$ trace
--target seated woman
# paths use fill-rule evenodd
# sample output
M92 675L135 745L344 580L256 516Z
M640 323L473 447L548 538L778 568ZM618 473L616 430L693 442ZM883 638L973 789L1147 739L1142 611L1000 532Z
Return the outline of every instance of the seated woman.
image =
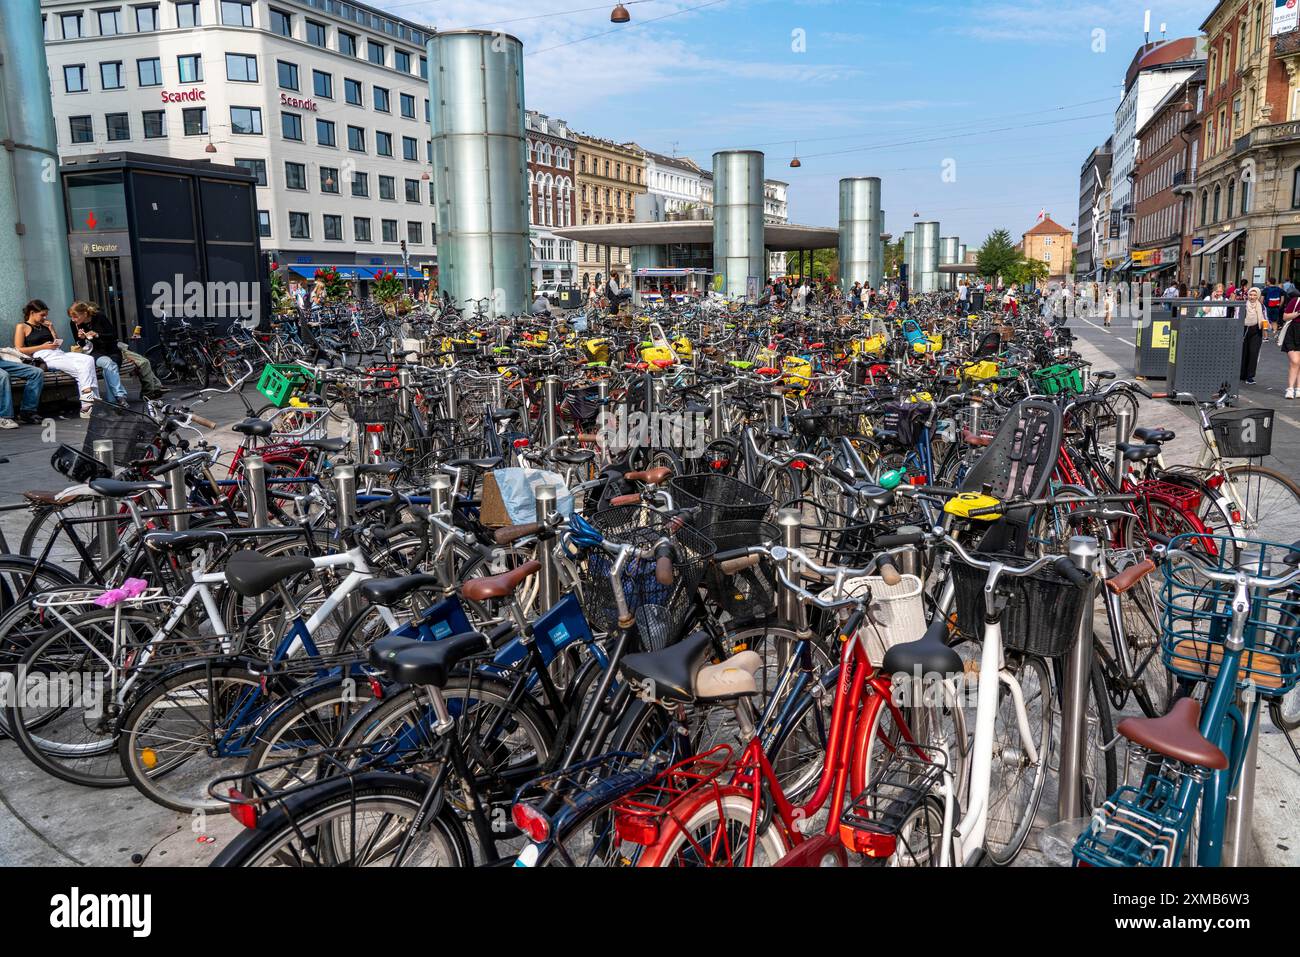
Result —
M41 361L49 369L66 373L76 379L81 399L81 417L89 418L94 400L98 395L95 360L91 355L62 351L63 340L58 338L48 317L49 308L43 301L34 299L23 306L23 320L16 325L14 335L14 349Z
M129 396L122 384L118 362L120 357L119 338L112 322L92 303L77 301L69 308L68 315L73 320L82 353L91 355L95 365L103 374L109 402L124 403Z

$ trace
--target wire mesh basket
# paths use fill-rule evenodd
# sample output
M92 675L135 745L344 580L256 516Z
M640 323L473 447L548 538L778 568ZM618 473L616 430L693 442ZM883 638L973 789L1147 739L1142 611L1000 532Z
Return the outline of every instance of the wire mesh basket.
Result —
M1164 564L1162 657L1166 666L1179 677L1196 681L1216 681L1225 658L1225 642L1232 632L1234 586L1206 581L1184 562L1171 561ZM1252 595L1249 615L1243 635L1246 648L1240 659L1238 684L1253 683L1261 696L1282 697L1300 682L1300 597L1295 590ZM1275 577L1292 567L1285 562L1292 552L1291 546L1204 535L1177 538L1172 547L1195 552L1210 570L1225 572L1237 569L1256 576Z
M670 482L670 488L675 501L683 508L699 508L699 514L694 523L699 529L722 522L749 521L762 521L773 506L773 498L762 491L731 476L711 473L701 473L692 475L674 477Z
M1093 593L1091 588L1074 585L1050 565L1029 577L1000 577L998 590L1009 597L1001 621L1003 644L1006 649L1045 658L1057 658L1066 656L1076 640L1082 617ZM982 639L984 626L984 590L987 579L986 571L955 560L951 566L956 592L957 629L972 640ZM1001 561L1014 568L1026 564L1023 556L1005 555L980 555L981 559Z
M160 432L160 426L145 412L143 403L133 403L129 401L118 404L95 400L82 449L83 453L93 457L95 441L104 440L113 441L115 466L121 467L131 462L158 457L155 446Z
M1180 858L1185 835L1189 833L1197 802L1178 802L1179 782L1163 775L1147 775L1141 787L1123 786L1097 810L1091 824L1079 837L1074 848L1074 858L1078 865L1095 867L1174 866Z
M870 430L870 423L863 414L850 409L816 411L812 410L801 410L790 417L792 429L805 439L852 437L867 435Z
M1212 416L1210 420L1218 450L1224 456L1230 458L1261 458L1271 455L1274 423L1277 414L1272 409L1243 409L1225 411Z
M359 425L377 424L390 425L397 419L397 396L391 392L367 392L356 396L348 402L348 413L352 420Z
M733 574L725 574L718 564L710 564L705 574L705 585L711 599L726 613L737 621L750 621L765 618L774 613L778 586L774 562L766 556L761 556L757 564ZM769 523L758 521L717 523L702 530L703 536L714 544L717 554L776 541L779 533L777 528Z
M633 557L627 562L620 579L623 596L636 624L641 650L659 651L679 639L681 630L692 607L708 561L715 552L714 544L699 532L673 519L638 504L608 509L596 515L590 522L609 542L653 549L666 537L673 546L673 583L662 585L656 577L656 559L652 554L647 558ZM618 606L609 573L615 559L601 549L592 549L588 556L588 577L582 595L583 610L594 630L612 633L618 626Z

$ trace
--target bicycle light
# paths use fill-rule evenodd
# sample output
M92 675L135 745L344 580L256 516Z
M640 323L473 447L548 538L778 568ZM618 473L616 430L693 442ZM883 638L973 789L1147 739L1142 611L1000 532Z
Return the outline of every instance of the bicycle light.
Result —
M233 818L246 828L255 830L258 820L258 811L237 788L229 788L228 795L232 800L230 807L230 812Z
M530 804L524 803L515 803L512 808L512 819L515 825L535 843L543 843L549 839L550 822L543 814Z

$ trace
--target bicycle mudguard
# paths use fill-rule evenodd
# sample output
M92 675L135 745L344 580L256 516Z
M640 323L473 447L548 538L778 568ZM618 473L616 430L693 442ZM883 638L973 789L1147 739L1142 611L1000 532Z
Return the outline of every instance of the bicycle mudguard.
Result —
M822 834L804 841L774 865L776 867L813 868L825 866L828 858L835 857L835 866L848 867L848 855L839 835Z

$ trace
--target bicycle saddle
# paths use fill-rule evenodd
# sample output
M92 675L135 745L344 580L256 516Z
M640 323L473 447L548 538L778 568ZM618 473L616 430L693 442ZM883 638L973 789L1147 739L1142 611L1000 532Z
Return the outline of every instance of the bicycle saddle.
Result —
M634 471L625 473L623 477L627 480L639 482L649 486L658 486L672 478L673 473L670 468L661 466L645 471Z
M893 490L874 485L864 485L859 487L860 494L868 500L871 505L877 508L885 508L893 504L896 496Z
M896 645L887 650L881 665L881 672L912 676L919 670L921 677L934 674L946 676L963 672L964 664L960 656L947 644L948 628L946 620L940 619L932 624L923 637L915 641Z
M1198 727L1201 710L1200 703L1189 697L1177 701L1170 712L1162 718L1126 718L1118 725L1117 732L1139 746L1182 762L1215 770L1222 770L1228 768L1228 760L1222 750L1203 736Z
M531 560L510 571L500 575L475 579L465 582L461 587L461 595L465 600L479 602L495 598L509 597L528 578L541 569L539 561Z
M650 693L655 699L685 702L694 701L695 676L704 666L712 649L709 633L701 631L663 650L626 655L619 669L628 680L650 685Z
M273 430L273 426L271 422L257 418L249 418L232 426L233 431L250 436L265 437L269 436Z
M336 453L344 451L348 446L348 440L342 437L336 438L310 439L300 441L298 444L304 447L309 448L328 453Z
M122 498L131 497L150 490L162 490L168 487L167 483L156 481L128 482L109 479L93 479L89 484L91 490L102 496L110 498Z
M447 462L448 467L460 469L469 468L484 472L491 471L501 466L504 460L501 456L481 459L460 458Z
M150 532L145 537L145 545L154 551L177 552L185 551L191 548L214 543L223 544L229 540L225 532L213 530L192 530L177 532Z
M1117 445L1117 449L1122 452L1126 461L1131 462L1139 462L1152 459L1163 453L1158 445L1141 445L1121 443Z
M489 648L488 637L476 632L469 632L433 642L390 636L375 642L371 647L369 655L370 664L382 671L391 679L402 684L439 687L445 685L448 672L458 663Z
M244 597L257 597L269 591L278 584L295 575L310 571L314 567L311 558L303 556L270 557L248 549L235 553L229 560L225 569L227 582L234 591Z
M518 410L512 409L491 409L488 414L492 420L497 423L503 423L515 419L518 415Z
M403 467L402 463L389 461L370 463L364 464L356 467L356 474L361 475L382 475L389 476L397 474Z
M1161 428L1138 428L1133 431L1134 435L1145 443L1158 445L1172 440L1177 437L1175 432Z
M398 578L370 580L361 586L361 592L365 599L374 605L391 606L400 602L416 590L427 587L436 588L440 587L440 580L438 576L430 574L415 574Z
M587 449L581 449L572 451L555 453L553 457L556 462L569 465L580 465L585 464L594 460L596 454L593 450Z

